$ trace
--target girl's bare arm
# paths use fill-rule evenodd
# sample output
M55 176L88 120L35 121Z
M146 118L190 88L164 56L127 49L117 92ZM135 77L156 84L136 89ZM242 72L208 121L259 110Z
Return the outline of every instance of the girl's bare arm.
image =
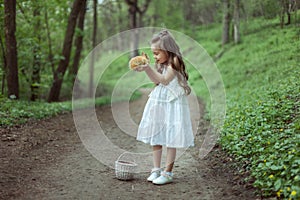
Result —
M140 66L138 70L136 71L145 71L148 76L151 80L152 81L157 84L160 83L164 85L168 85L171 80L175 77L175 70L170 66L168 66L166 70L167 70L165 74L161 74L153 69L148 65L143 65L145 66Z

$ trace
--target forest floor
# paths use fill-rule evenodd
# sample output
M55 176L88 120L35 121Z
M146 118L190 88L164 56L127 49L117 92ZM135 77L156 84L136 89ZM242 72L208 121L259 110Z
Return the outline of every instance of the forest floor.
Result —
M108 199L166 199L235 200L248 200L262 199L250 183L245 183L244 178L248 175L237 173L234 162L217 146L203 159L198 158L199 145L197 141L195 147L190 148L176 161L174 169L174 182L163 186L157 186L145 181L149 173L141 173L131 181L122 181L115 178L114 170L101 163L88 152L80 140L75 127L72 113L65 113L52 118L29 122L24 125L7 128L0 128L0 199ZM118 134L122 132L115 123L110 105L96 108L97 116L101 115L103 126L109 130L107 134ZM147 99L146 93L140 99L130 103L130 112L135 120L140 119L143 108ZM205 131L206 122L203 119L195 140ZM111 137L111 140L124 140L124 138L116 137ZM135 139L131 137L131 141L121 141L125 143L134 143ZM135 147L128 146L128 151Z

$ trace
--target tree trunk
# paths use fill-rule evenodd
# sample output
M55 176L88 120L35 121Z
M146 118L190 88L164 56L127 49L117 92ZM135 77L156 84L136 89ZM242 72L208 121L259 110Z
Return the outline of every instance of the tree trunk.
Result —
M240 21L240 0L235 0L234 9L234 40L235 44L241 43L240 42L240 29L239 25Z
M139 18L138 25L136 26L141 27L143 26L142 20L145 13L146 12L151 1L152 0L146 0L145 4L141 7L141 8L137 6L137 10L139 14Z
M265 16L264 5L263 6L263 1L259 1L258 4L259 4L260 14L259 11L257 12L256 16Z
M224 45L228 43L229 43L230 39L230 5L229 0L223 0L223 26L222 41L222 45Z
M138 29L136 29L142 25L142 17L146 11L151 1L152 0L146 0L146 1L142 8L139 8L138 5L138 0L126 0L127 3L129 7L128 12L129 10L130 28L132 30L131 49L131 57L137 56L139 54L138 51L139 36ZM139 20L137 23L137 14L139 14Z
M73 66L71 70L70 71L71 77L72 75L73 82L74 82L78 72L80 60L82 48L83 46L83 40L84 22L86 10L86 0L84 0L84 4L82 7L81 11L80 11L78 19L77 26L80 31L80 32L77 36L75 41L75 45L76 49L73 61Z
M291 23L291 16L292 8L294 0L288 0L290 1L286 2L286 11L288 19L287 24L288 25L292 24Z
M289 8L290 3L288 2L291 0L281 0L281 8L280 23L280 27L283 28L285 24L285 14L287 14L287 18L288 17L286 25L289 25L291 22L291 16Z
M41 62L39 54L40 52L40 44L41 38L39 33L38 33L41 27L40 26L40 8L38 4L34 11L33 15L36 21L35 20L34 29L34 33L36 33L37 37L38 44L35 44L34 48L33 46L33 66L31 80L31 101L35 101L38 97L38 93L40 82L40 72Z
M281 0L281 5L280 20L280 24L281 30L284 26L284 14L285 16L284 2L286 0Z
M47 35L48 49L49 50L48 55L48 60L51 66L52 71L53 75L55 72L55 68L53 59L52 46L50 31L49 26L48 20L48 16L47 7L45 10L45 22Z
M89 89L89 97L91 98L93 97L94 85L94 70L95 56L95 52L93 49L91 57L90 70ZM92 37L93 43L93 48L97 47L96 46L97 28L97 0L94 0L94 7L93 26L93 39Z
M118 11L119 15L118 13L118 31L117 29L118 33L119 33L123 30L122 27L123 21L122 10L122 6L120 1L117 1ZM121 34L118 34L118 50L121 51L123 50L123 44L124 46L122 36Z
M77 19L79 13L82 7L84 1L80 0L75 0L70 14L69 17L68 22L67 29L64 41L62 55L64 58L60 60L58 67L54 74L54 79L50 91L48 99L48 102L51 102L58 101L63 80L64 75L68 66L70 57L71 50L73 37Z
M298 22L297 13L298 13L297 9L298 11L297 1L295 0L290 0L289 11L290 13L294 12L294 21L296 25Z
M288 19L286 25L290 25L291 23L291 13L289 12L287 12L287 17Z
M6 52L7 76L8 97L14 99L18 99L19 97L19 84L18 75L17 54L17 44L15 35L16 27L16 0L4 0L4 5L5 15L4 19L5 27Z
M137 28L137 5L138 0L126 0L127 3L129 7L128 10L130 23L131 35L131 51L130 56L131 58L137 56L138 54L138 38L137 36L138 32L136 28Z
M4 46L3 41L1 35L0 36L0 41L2 54L3 60L3 72L4 72L2 76L1 92L2 96L4 94L5 82L7 69L5 68L7 68L6 65L7 67L6 62L6 58Z

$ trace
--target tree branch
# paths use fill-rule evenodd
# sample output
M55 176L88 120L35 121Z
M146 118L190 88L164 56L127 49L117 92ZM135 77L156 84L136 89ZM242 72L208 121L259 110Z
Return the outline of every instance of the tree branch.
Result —
M139 13L140 14L144 14L146 11L151 1L152 0L146 0L145 4L144 4L142 9L140 9L137 5L137 10Z

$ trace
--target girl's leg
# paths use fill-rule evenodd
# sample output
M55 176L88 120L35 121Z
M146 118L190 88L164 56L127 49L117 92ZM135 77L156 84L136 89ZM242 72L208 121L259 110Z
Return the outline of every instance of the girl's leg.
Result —
M166 167L165 171L167 172L171 172L172 171L176 156L176 148L167 148L167 158Z
M176 148L167 148L167 158L165 172L162 173L161 176L153 180L152 183L159 185L168 184L166 183L171 183L173 180L173 176L172 171L174 163L176 156Z
M154 168L160 168L161 162L162 150L162 146L160 145L156 145L154 146L153 147L153 160Z
M154 167L151 171L151 172L150 176L146 179L151 182L152 182L160 176L161 171L160 167L161 163L162 150L162 146L160 145L156 145L154 146L153 147L153 163Z

